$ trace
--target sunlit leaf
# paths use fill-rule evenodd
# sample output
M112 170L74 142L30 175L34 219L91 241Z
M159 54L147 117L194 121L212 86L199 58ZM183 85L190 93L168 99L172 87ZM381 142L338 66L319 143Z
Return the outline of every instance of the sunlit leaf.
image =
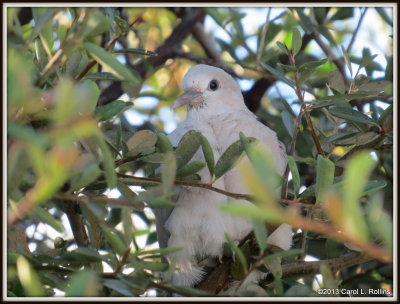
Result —
M16 262L18 275L20 281L25 291L26 295L32 297L43 296L43 289L38 275L26 259L22 255L17 258Z

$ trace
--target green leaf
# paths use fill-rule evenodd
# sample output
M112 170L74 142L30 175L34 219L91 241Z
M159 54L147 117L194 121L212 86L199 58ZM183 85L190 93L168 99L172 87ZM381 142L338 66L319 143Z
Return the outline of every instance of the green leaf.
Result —
M322 275L323 279L323 286L324 288L333 289L338 287L338 281L336 280L335 279L333 274L331 270L327 264L326 263L322 263L320 266L320 271Z
M117 187L120 192L123 196L123 197L129 201L133 202L136 200L137 196L137 194L132 190L124 183L120 180L118 180L117 183Z
M80 52L76 51L74 51L69 56L66 62L65 69L66 74L72 77L76 76L77 74L77 70L82 59L82 55Z
M338 70L333 70L335 71L331 71L328 76L328 81L329 87L333 89L341 94L344 94L345 92L346 87L344 79L342 75Z
M290 249L292 250L284 251L283 251L267 255L263 260L266 261L275 260L273 259L281 258L285 258L290 256L299 255L303 253L305 251L302 249Z
M365 133L361 132L357 133L354 135L345 139L338 140L336 141L336 145L340 146L357 145L357 146L367 144L375 140L381 136L377 133L372 131L371 132L367 132Z
M293 28L292 33L292 53L295 57L300 50L302 45L302 37L300 32L297 28Z
M314 29L313 25L311 22L311 21L310 17L305 15L303 10L305 9L303 8L294 8L294 9L297 13L299 16L300 20L300 24L304 31L308 34L312 33Z
M347 132L343 132L334 134L325 138L324 141L325 143L329 143L334 142L338 140L348 138L354 135L360 133L357 131L349 131Z
M54 42L53 33L52 17L55 13L57 9L51 8L40 7L32 8L32 14L35 21L35 26L34 33L38 33L48 56L51 56Z
M353 156L349 161L344 175L343 190L343 206L344 228L348 232L364 241L368 241L367 227L363 216L363 212L359 202L359 199L366 184L369 176L376 164L372 157L368 151L362 151Z
M317 161L317 165L316 188L316 203L318 204L322 202L323 196L327 189L328 188L333 184L334 176L335 166L332 161L331 161L327 158L325 158L320 155L318 155Z
M109 244L112 249L121 256L122 256L126 253L127 248L123 240L118 236L116 232L104 225L100 227L102 228L101 229L105 238Z
M229 214L245 218L248 218L256 220L264 220L273 223L279 223L282 219L281 214L273 210L269 212L253 204L243 201L237 200L239 201L233 201L226 204L222 204L219 208L220 210Z
M359 93L355 94L340 94L332 95L324 97L321 97L314 101L318 103L328 101L338 101L345 100L349 101L355 99L364 97L368 95L369 94L361 93Z
M293 82L287 78L285 76L282 72L266 64L262 63L261 62L261 66L269 72L274 76L278 78L278 79L282 81L291 87L294 88L295 86Z
M221 156L218 160L215 167L215 175L217 179L224 175L227 172L233 168L243 155L244 150L245 152L245 147L241 140L238 140L230 145ZM246 140L247 144L255 141L255 138L248 137Z
M327 15L328 9L327 7L314 7L313 10L314 15L316 20L317 20L318 24L323 24L325 20Z
M158 197L147 202L150 208L171 208L175 207L175 203L168 199L163 197Z
M18 276L21 283L27 296L34 297L43 296L44 292L42 285L40 281L41 281L38 275L23 255L19 255L16 261L17 269Z
M57 232L62 233L64 232L64 227L60 221L58 220L46 210L40 207L36 206L36 207L32 209L32 211L33 215L38 217L40 220L54 228Z
M260 249L260 254L264 252L267 248L267 241L268 233L267 228L264 221L258 220L254 220L252 221L253 225L253 228L255 237L258 245Z
M77 191L85 187L91 183L97 180L97 178L101 175L101 171L97 163L93 163L88 166L84 168L82 173L71 180L70 189L70 191Z
M86 26L83 30L81 35L83 36L81 37L94 37L100 35L105 32L109 30L111 25L109 18L103 14L100 10L96 9L89 14L89 17Z
M103 282L104 286L105 286L115 291L124 296L131 297L135 296L131 290L131 288L126 284L120 280L116 279L104 279Z
M311 61L303 63L298 69L301 72L311 69L315 69L320 66L326 63L327 62L327 58L326 58L319 60L315 61Z
M123 49L114 51L114 53L125 54L134 54L138 55L153 56L157 56L159 55L155 52L146 50L139 48L126 48L128 49Z
M279 63L277 63L277 66L282 69L288 72L296 72L298 71L297 67L291 65L287 65Z
M135 83L140 83L140 77L120 62L114 57L108 53L102 48L92 43L88 42L84 42L83 45L93 58L99 63L103 66L108 68L112 70L119 79L129 81Z
M247 261L243 253L240 249L235 243L231 237L225 232L224 234L228 244L231 249L235 255L235 257L240 263L243 269L244 273L247 273L248 269L248 266Z
M163 193L168 193L174 185L177 166L175 155L171 152L169 152L164 154L164 158L162 163L161 166L161 173L162 183Z
M338 8L336 12L336 13L329 19L333 21L336 20L342 20L347 19L353 17L353 12L354 8L348 7L344 7L342 8Z
M97 73L93 73L87 74L84 78L84 79L88 79L96 81L101 80L118 81L121 79L115 76L114 75L114 74L107 72L95 72Z
M204 157L206 161L210 174L211 178L213 177L215 170L215 166L214 153L212 148L211 145L208 140L205 136L201 134L200 138L201 142L201 145Z
M157 132L157 145L162 153L173 152L173 147L168 137L164 134L160 132Z
M371 118L364 114L359 111L355 110L351 108L337 107L333 107L329 109L329 113L333 115L334 116L350 121L355 122L362 123L370 125L379 126L377 122L376 122Z
M89 297L98 296L98 286L99 288L98 279L98 275L90 270L82 270L72 275L67 287L65 291L65 297Z
M294 190L295 197L297 197L299 193L300 185L300 178L299 173L296 162L292 156L288 156L288 165L292 174L292 178Z
M288 54L289 51L286 45L278 41L279 42L276 42L277 45L282 51L283 52L286 54Z
M384 111L385 112L382 112L378 119L378 124L381 125L382 125L388 116L393 113L393 104L391 104L391 105L387 107Z
M97 107L95 111L95 114L97 118L100 122L108 120L130 108L134 104L131 102L125 102L118 100L109 103L103 106Z
M293 123L293 119L291 115L288 111L284 110L281 114L282 120L287 131L291 138L293 135L293 127L294 129Z
M367 206L367 218L370 230L372 234L377 236L382 239L386 249L391 253L393 246L393 225L392 220L390 216L384 209L383 202L384 204L384 198L382 193L378 193L373 196Z
M177 177L182 178L180 177L185 177L193 174L196 173L205 167L206 165L204 162L200 161L193 161L181 168L177 171Z
M137 132L126 142L129 152L125 155L128 156L135 156L141 153L143 153L154 147L157 142L157 135L153 132L149 130L141 130Z
M115 169L114 159L108 147L101 135L100 135L95 137L95 139L101 151L102 155L102 162L104 167L106 180L107 182L107 186L109 189L113 189L116 185L117 184L117 180L116 176Z
M199 148L201 144L201 137L199 132L192 130L191 130L184 134L184 135L181 139L176 149L177 163L177 165L178 169L179 169L186 165L192 158Z

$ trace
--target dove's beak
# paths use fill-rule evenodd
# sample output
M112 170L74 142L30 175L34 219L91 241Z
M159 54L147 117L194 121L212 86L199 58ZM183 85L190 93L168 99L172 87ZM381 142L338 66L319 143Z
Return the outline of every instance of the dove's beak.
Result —
M202 92L194 91L186 91L176 99L172 105L172 109L175 109L180 107L184 105L194 105L202 102Z

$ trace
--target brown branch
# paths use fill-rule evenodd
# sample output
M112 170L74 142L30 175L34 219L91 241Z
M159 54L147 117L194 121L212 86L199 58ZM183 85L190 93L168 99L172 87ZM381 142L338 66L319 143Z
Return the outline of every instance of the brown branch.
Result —
M80 212L80 207L75 201L71 200L63 200L63 208L67 216L75 241L78 246L87 247L89 244L89 240L83 220L83 218Z
M80 196L64 194L56 194L52 197L54 198L62 200L70 200L74 201L78 203L87 203L95 201L98 202L110 203L113 204L126 207L130 207L139 210L143 210L145 204L141 203L134 203L128 200L124 199L118 199L110 198L106 196Z

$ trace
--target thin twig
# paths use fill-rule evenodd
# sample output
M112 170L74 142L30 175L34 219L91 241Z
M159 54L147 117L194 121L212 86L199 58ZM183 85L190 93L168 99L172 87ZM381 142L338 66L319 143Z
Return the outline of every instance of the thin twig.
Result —
M260 40L259 44L259 48L257 53L256 62L256 67L258 68L260 64L260 61L265 42L265 37L269 26L269 22L271 10L271 7L267 10L266 21L262 28Z
M368 9L368 7L366 7L363 12L362 12L360 17L356 28L354 32L353 33L351 40L347 48L346 52L349 53L350 53L352 47L354 43L358 32L361 25L363 19Z

